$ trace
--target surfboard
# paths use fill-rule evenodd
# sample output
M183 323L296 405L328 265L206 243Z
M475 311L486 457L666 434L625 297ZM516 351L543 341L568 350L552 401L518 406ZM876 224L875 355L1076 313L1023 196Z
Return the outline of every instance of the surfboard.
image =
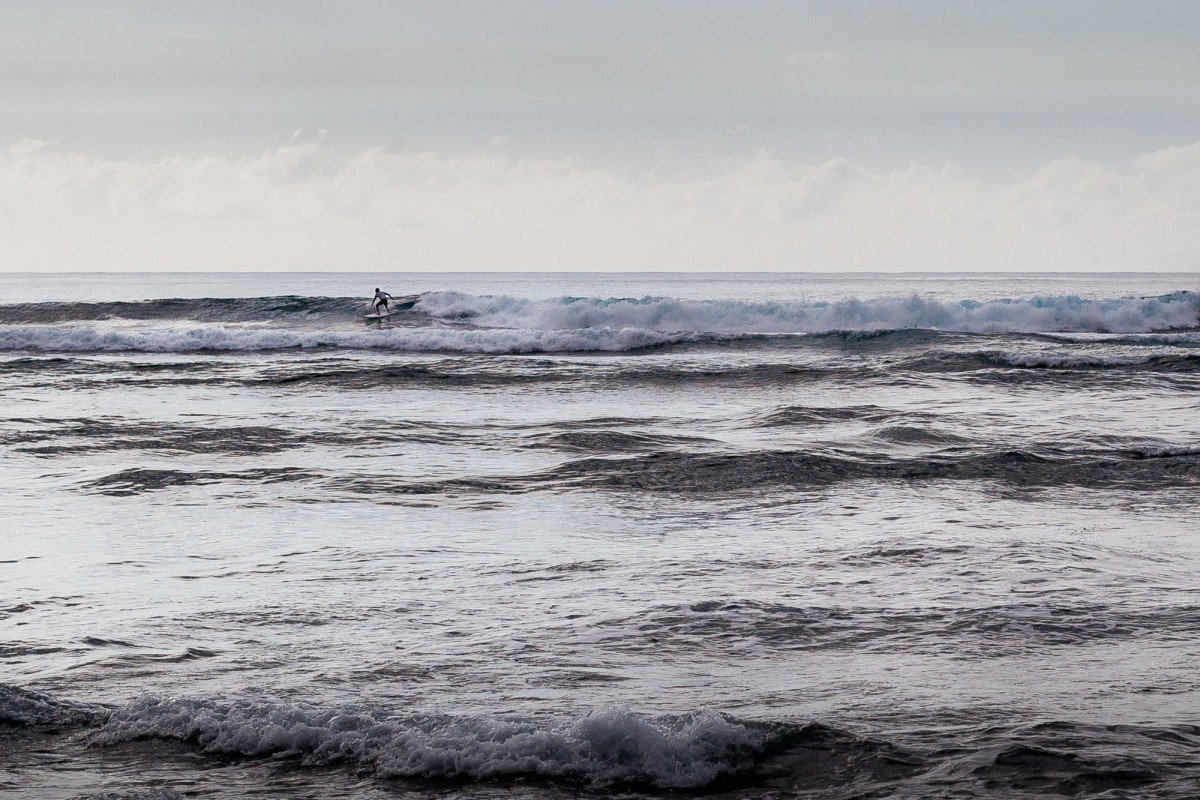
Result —
M371 313L365 314L365 319L380 319L385 318L392 315L395 312L389 311L381 314L379 313Z

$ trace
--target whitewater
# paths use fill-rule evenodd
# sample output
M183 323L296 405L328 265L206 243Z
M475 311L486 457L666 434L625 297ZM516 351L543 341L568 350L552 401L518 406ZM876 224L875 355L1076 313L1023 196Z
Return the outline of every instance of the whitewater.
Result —
M186 797L435 798L720 796L726 798L1194 798L1200 777L1198 490L1200 486L1200 278L1193 274L292 274L0 274L0 768L0 798L167 800ZM416 301L382 322L363 319L374 286Z
M241 302L224 299L130 303L32 303L0 308L0 350L188 352L198 350L263 350L319 347L476 353L520 353L590 351L626 352L660 345L755 336L888 331L916 329L980 333L1147 333L1200 328L1200 293L1181 291L1162 296L1093 300L1072 296L1012 300L944 302L917 296L829 302L758 302L715 300L682 301L670 298L604 299L565 297L546 300L433 291L419 296L412 311L377 331L345 331L359 305L353 298L295 297L254 298Z

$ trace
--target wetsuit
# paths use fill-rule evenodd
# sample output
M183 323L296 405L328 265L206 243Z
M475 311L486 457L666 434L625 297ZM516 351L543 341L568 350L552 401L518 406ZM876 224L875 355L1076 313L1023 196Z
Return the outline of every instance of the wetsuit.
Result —
M389 293L377 290L374 298L372 302L372 308L376 313L380 313L382 308L383 311L389 311L388 305L388 301L393 298Z

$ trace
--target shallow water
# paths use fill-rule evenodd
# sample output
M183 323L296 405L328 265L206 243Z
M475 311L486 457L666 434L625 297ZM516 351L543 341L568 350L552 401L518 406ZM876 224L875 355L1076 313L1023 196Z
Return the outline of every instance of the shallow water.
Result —
M0 275L0 475L6 534L0 546L0 797L358 797L655 795L679 790L740 797L1193 797L1200 777L1196 617L1200 609L1196 492L1200 479L1200 304L1196 276L346 276L60 276L49 293L44 277ZM422 295L383 324L360 318L373 286ZM86 303L58 303L63 287Z

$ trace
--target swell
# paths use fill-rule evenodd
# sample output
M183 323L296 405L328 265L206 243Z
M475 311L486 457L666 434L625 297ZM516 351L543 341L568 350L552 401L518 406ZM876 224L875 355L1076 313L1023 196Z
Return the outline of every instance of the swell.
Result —
M957 660L1043 656L1052 648L1093 647L1121 641L1160 642L1189 641L1199 607L1188 605L1130 608L1114 603L1028 602L997 605L900 608L804 606L741 599L705 601L654 608L626 618L604 620L598 627L609 632L604 647L625 652L676 653L681 659L728 648L740 652L748 641L775 651L891 652L896 654L941 656Z
M159 299L140 301L87 302L52 302L0 305L0 324L35 324L121 320L186 320L208 322L255 322L286 319L304 320L327 319L349 319L359 317L368 303L363 298L337 297L305 297L295 295L246 298L231 298Z
M227 483L264 484L302 482L336 493L382 497L585 490L657 493L692 496L767 490L810 490L850 481L890 481L895 482L966 481L1016 490L1034 490L1062 487L1125 490L1149 490L1200 485L1200 448L1162 446L1123 450L1079 450L1043 449L975 451L965 447L949 447L924 455L908 457L812 450L770 450L732 453L659 450L615 457L591 457L568 461L547 471L520 476L479 476L417 481L386 475L350 474L294 467L276 467L226 471L129 468L83 483L83 489L114 496L133 495L174 487ZM606 450L639 450L654 443L602 434ZM905 443L913 440L910 432L905 432ZM557 446L572 450L570 441Z
M1077 352L1060 349L1053 351L973 351L969 352L935 351L900 362L896 369L919 372L966 372L996 369L1032 371L1102 371L1181 373L1200 373L1200 354L1187 352L1148 354Z
M368 703L344 707L147 695L118 706L78 703L0 683L0 730L38 730L51 737L64 728L85 729L86 739L69 734L37 741L38 751L57 759L75 760L85 751L149 740L178 742L199 752L195 770L206 772L205 755L218 765L236 758L288 760L296 775L310 770L316 782L333 766L426 789L448 782L551 789L658 796L697 791L731 793L731 797L792 796L850 797L1041 794L1126 796L1191 797L1200 771L1200 727L1183 725L1094 725L1057 721L1029 724L997 719L958 724L948 709L945 722L929 729L911 726L890 738L863 735L816 722L752 721L710 711L652 717L614 708L581 715L530 719L514 716L401 712ZM106 759L138 758L145 769L162 757L156 749L115 750ZM16 751L22 741L9 734L6 743ZM177 771L175 778L186 782L192 776Z
M767 488L809 489L856 480L919 482L932 481L973 481L1032 489L1066 486L1123 489L1149 489L1194 485L1200 481L1200 449L1066 452L1053 449L957 452L966 448L947 448L936 453L910 458L892 458L883 454L857 455L801 450L762 451L743 453L703 453L657 452L630 458L588 458L564 464L551 472L547 478L564 486L579 488L688 494L743 491Z
M74 455L91 452L139 451L165 451L181 453L247 455L276 453L308 446L366 447L392 443L401 430L408 442L439 442L466 438L451 429L435 425L414 425L394 422L367 427L343 426L337 431L296 431L276 426L193 424L140 420L117 417L1 419L2 424L19 427L15 430L0 430L0 445L13 447L17 451L41 456Z
M927 422L937 419L937 415L921 412L902 412L871 404L855 405L818 407L814 406L787 406L778 408L762 416L755 424L764 427L816 426L850 421L876 423L896 421L913 422Z
M1125 354L937 351L907 358L877 359L825 359L823 363L772 363L681 366L636 359L579 359L550 362L518 359L490 360L453 357L430 363L366 363L356 360L307 356L270 362L240 362L232 358L151 362L109 357L20 357L0 361L0 379L8 375L23 386L50 386L67 391L122 386L150 387L203 385L290 389L374 390L387 389L455 390L572 385L600 390L645 387L680 388L749 388L801 386L824 382L858 385L917 383L946 379L993 385L1123 386L1150 380L1185 391L1200 389L1200 353Z
M723 367L674 367L640 362L608 360L537 362L530 360L494 360L449 358L435 363L366 363L349 359L317 358L265 364L220 360L152 362L86 357L23 357L0 362L0 377L11 374L26 385L51 382L63 389L127 386L217 385L270 388L372 390L384 388L439 389L480 389L563 384L577 384L605 388L648 386L747 386L780 385L827 380L856 380L883 374L875 369L859 367L761 364Z
M117 419L80 419L38 420L43 424L50 422L52 427L0 433L0 444L17 447L18 451L40 455L74 454L93 451L136 450L164 450L194 453L242 453L247 454L279 452L303 444L304 437L287 430L269 426L234 426L218 427L164 423L137 422Z

